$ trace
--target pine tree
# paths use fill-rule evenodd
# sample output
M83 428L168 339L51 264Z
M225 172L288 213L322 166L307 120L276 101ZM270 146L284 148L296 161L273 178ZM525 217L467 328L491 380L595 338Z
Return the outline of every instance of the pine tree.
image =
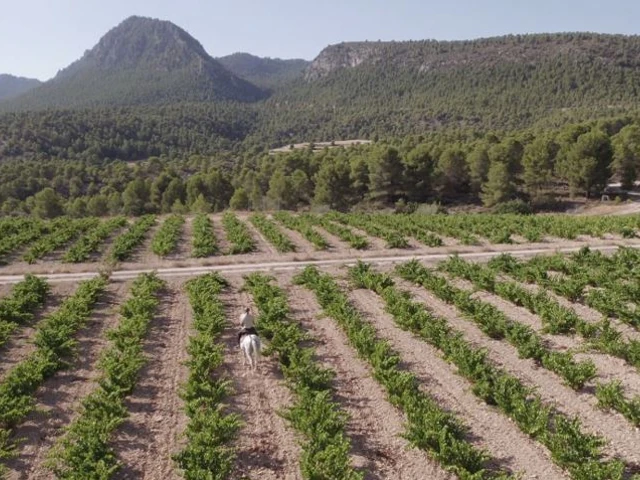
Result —
M372 156L369 162L369 199L375 202L379 202L385 204L393 203L402 192L403 174L403 165L397 149L393 147L387 147Z
M553 178L553 168L554 162L558 149L558 145L548 137L541 136L525 147L522 161L523 169L524 190L535 204L546 201L546 192Z
M624 127L617 135L612 138L613 154L613 163L612 165L614 174L619 178L622 188L626 190L632 189L638 176L638 169L640 166L640 127L634 124Z
M482 187L482 201L485 206L491 207L512 199L515 195L516 189L513 176L509 168L508 164L501 162L493 162L489 170L487 180Z

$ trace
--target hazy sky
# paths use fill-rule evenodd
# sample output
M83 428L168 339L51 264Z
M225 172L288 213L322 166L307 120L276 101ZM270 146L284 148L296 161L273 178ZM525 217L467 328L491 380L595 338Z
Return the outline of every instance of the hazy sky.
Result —
M244 50L260 56L313 59L326 45L351 40L465 39L515 33L573 31L635 34L640 32L640 0L317 0L118 0L0 0L0 72L37 78L45 80L82 55L85 50L94 46L103 34L130 15L141 15L173 21L200 41L211 55L220 56Z

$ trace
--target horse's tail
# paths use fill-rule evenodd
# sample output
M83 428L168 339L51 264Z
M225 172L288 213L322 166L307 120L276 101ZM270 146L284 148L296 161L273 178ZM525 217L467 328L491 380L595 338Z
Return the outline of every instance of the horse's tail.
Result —
M251 353L253 357L256 362L260 358L261 352L261 342L258 336L257 335L253 335L251 339Z

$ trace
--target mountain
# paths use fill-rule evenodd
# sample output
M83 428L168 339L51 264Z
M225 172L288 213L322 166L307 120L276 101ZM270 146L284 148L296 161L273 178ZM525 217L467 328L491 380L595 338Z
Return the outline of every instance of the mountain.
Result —
M22 77L18 77L7 74L0 74L0 100L14 97L26 92L36 87L42 83L39 80Z
M301 59L294 59L264 58L252 55L248 53L233 53L235 54L217 58L218 61L230 71L238 76L243 78L260 87L271 90L284 86L291 81L302 76L304 70L309 66L311 62Z
M353 136L377 134L388 136L414 133L447 125L507 129L523 127L569 115L584 117L605 116L637 110L640 105L640 37L583 33L512 35L502 37L465 41L356 42L333 45L323 50L305 70L303 77L275 94L268 102L278 123L270 126L273 133L286 137L314 140L314 132L334 135Z
M171 23L133 16L106 34L94 48L47 83L19 97L0 102L0 108L16 110L87 106L100 107L100 114L62 115L63 120L56 126L36 115L0 115L0 144L4 155L49 154L56 151L77 154L76 149L100 152L101 158L143 158L149 151L144 144L153 140L155 151L179 151L187 154L208 153L222 145L245 145L258 148L353 138L369 139L422 135L437 129L455 129L508 131L529 128L555 128L566 123L640 113L640 36L581 33L519 35L464 41L351 42L328 46L313 61L265 59L246 54L236 54L214 60L195 39ZM188 143L195 133L201 137L191 150ZM90 132L91 142L74 141ZM42 145L33 144L32 138L41 138ZM155 139L156 132L162 132L163 138Z
M267 94L254 85L230 72L206 53L202 45L185 31L170 22L134 16L127 19L104 35L97 44L81 58L58 73L54 79L13 101L11 106L21 109L37 109L51 107L77 107L109 105L163 104L186 101L210 101L231 100L244 102L260 100Z

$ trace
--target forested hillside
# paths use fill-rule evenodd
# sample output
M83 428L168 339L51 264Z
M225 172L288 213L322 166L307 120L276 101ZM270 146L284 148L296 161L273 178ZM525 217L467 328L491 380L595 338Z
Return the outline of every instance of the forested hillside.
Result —
M0 74L0 100L11 98L22 94L36 87L41 84L40 80L21 77L5 74Z
M204 156L170 152L168 156L134 163L114 160L89 160L78 152L74 161L58 158L14 159L0 163L0 202L3 214L47 212L46 216L66 213L75 216L91 215L218 211L229 207L239 209L297 209L311 206L341 210L395 205L403 210L424 202L474 203L520 211L552 205L559 191L581 196L599 195L609 180L617 180L627 187L638 178L640 167L640 120L628 117L615 120L572 124L555 131L527 130L503 134L439 132L344 148L339 147L316 152L310 149L275 155L246 150L234 153L227 150Z
M0 105L10 111L0 115L0 203L4 214L33 213L44 199L57 207L46 211L76 215L220 210L227 207L256 209L318 206L345 209L356 207L427 202L480 203L492 207L516 199L534 207L549 205L558 192L597 196L609 180L620 180L628 187L638 176L640 153L638 98L640 91L640 36L576 34L522 35L469 41L363 42L332 45L313 61L266 59L238 53L215 61L191 35L169 22L132 16L106 34L94 48L43 86ZM302 142L329 141L360 137L374 141L371 146L267 155L268 148Z
M124 105L148 105L198 101L207 102L232 100L241 102L256 101L265 97L266 93L254 85L234 75L206 53L202 45L185 31L170 22L138 17L130 17L104 35L96 45L78 60L62 70L50 81L18 98L0 105L5 110L40 110L48 108L67 108Z
M236 75L247 80L256 85L262 88L272 90L286 86L289 82L302 76L304 70L311 62L301 59L294 59L262 58L246 53L241 52L217 58L220 63L230 71Z
M374 132L381 135L412 133L445 126L467 126L495 128L521 128L543 121L550 116L558 116L576 111L579 116L598 116L636 109L640 98L640 36L578 34L524 35L460 42L438 42L434 41L375 43L349 43L327 47L305 72L305 77L269 100L270 107L278 110L278 118L283 129L303 129L308 125L312 125L304 134L313 135L313 128L330 116L330 123L356 136ZM295 122L298 115L305 121Z

